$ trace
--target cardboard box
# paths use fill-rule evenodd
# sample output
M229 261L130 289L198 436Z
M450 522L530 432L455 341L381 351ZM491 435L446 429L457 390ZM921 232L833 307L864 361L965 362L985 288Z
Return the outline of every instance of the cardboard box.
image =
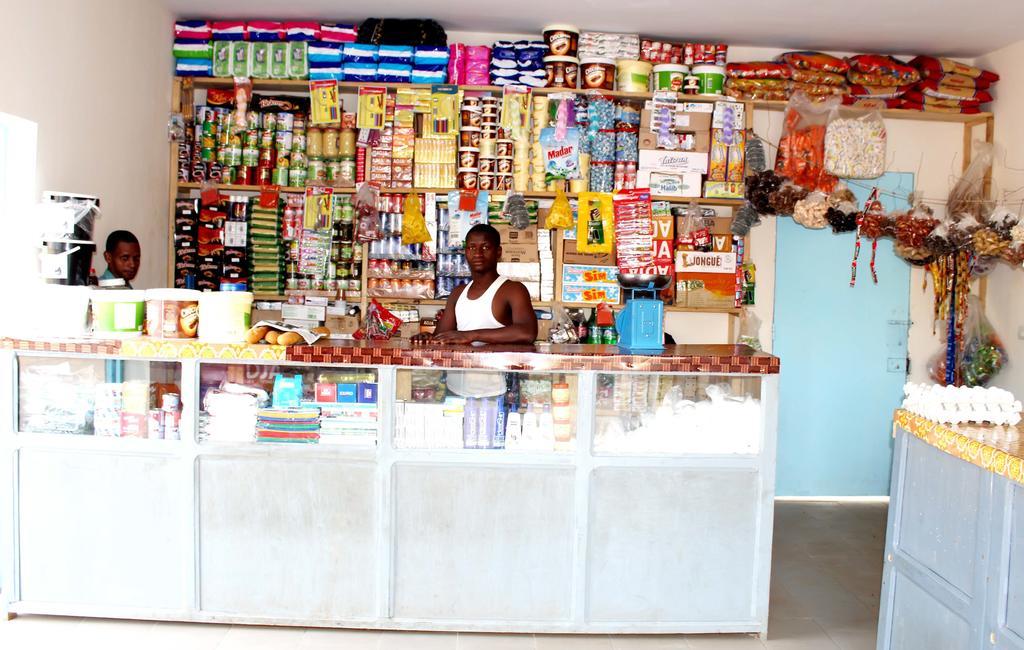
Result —
M315 402L332 403L336 402L337 392L337 385L332 383L318 383L315 384Z
M639 134L639 150L658 150L656 149L701 152L706 153L710 150L711 135L709 131L699 131L694 133L680 134L670 134L676 141L676 146L660 146L658 135L652 132L641 130Z
M735 252L728 253L679 251L676 260L676 278L677 304L695 308L731 308L735 306L738 283L736 270L737 266L737 257Z
M592 285L607 286L605 285L618 286L617 275L617 267L612 266L564 264L562 271L562 284Z
M352 334L360 327L359 318L352 316L334 316L332 315L327 317L325 324L334 334Z
M502 245L502 253L501 262L540 262L537 241L537 226L533 225L523 230L516 229L509 225L494 225L500 234Z
M708 173L709 153L659 150L640 150L638 161L638 169L680 174L685 173Z
M591 253L578 253L575 240L563 240L562 260L563 264L579 264L597 266L614 266L616 263L616 255L614 247L612 253L603 254Z
M603 302L610 304L618 304L621 299L621 288L617 285L593 285L563 284L561 302L567 303L599 304Z
M353 403L357 402L358 392L356 383L339 383L337 386L336 402L341 403Z
M325 320L326 316L326 306L311 305L305 304L285 304L282 308L282 319L321 321Z
M376 383L364 383L362 382L357 385L357 400L359 403L372 404L376 404L378 395L378 387Z
M704 223L708 226L711 238L713 252L731 252L733 249L733 236L731 232L732 218L717 217L715 218L705 218ZM682 231L685 217L677 217L675 226L676 232L677 246L679 235Z
M745 191L745 184L740 182L706 181L704 189L704 197L709 198L732 198L743 199Z
M659 171L647 169L639 169L637 173L637 180L636 187L641 188L649 188L652 195L661 196L672 196L688 198L696 198L701 196L702 182L702 176L699 172L693 173L679 173Z
M672 105L672 121L671 130L678 133L708 131L712 128L714 109L714 104L706 102L685 102ZM647 101L641 113L641 130L651 130L655 105L654 101Z

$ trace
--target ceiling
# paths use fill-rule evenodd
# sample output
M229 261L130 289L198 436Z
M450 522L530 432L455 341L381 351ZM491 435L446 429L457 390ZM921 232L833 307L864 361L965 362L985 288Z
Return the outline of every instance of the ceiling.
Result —
M939 54L972 58L1024 39L1019 27L1024 19L1024 0L863 0L719 0L681 2L677 0L564 0L553 5L550 0L483 1L449 0L375 0L371 3L344 3L334 0L160 0L179 18L315 19L356 22L367 17L428 17L436 19L449 31L537 33L544 24L567 21L585 29L638 32L644 35L680 40L715 41L738 45L794 49L821 49L844 52L878 52L898 54Z

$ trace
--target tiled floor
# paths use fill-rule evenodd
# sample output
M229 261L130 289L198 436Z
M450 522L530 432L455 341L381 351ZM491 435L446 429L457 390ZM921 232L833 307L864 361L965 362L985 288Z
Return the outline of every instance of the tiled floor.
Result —
M672 650L697 649L728 650L766 647L775 650L874 650L875 644L886 513L885 504L778 503L776 513L769 638L765 645L756 637L741 635L636 637L393 633L197 624L158 623L29 616L0 624L0 648L14 650L67 647L79 650L297 650L301 649L374 650Z

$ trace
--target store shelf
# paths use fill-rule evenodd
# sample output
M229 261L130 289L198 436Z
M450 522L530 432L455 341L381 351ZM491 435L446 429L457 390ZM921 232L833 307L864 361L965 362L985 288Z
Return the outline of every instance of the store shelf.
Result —
M595 93L621 99L647 100L653 98L654 92L641 92L596 90L561 88L535 88L531 91L536 95L545 95L563 93ZM261 90L287 92L308 92L309 80L277 79L252 79L253 90ZM430 89L436 84L393 83L375 82L352 82L340 81L338 84L341 91L353 94L363 87L383 87L389 90L414 89ZM191 79L194 88L200 89L215 88L231 88L235 85L233 78L201 77L178 78ZM459 89L465 92L487 92L501 95L504 87L485 85L461 85ZM681 93L675 93L680 101L711 102L729 100L725 97L685 95Z
M883 117L890 119L969 124L981 124L993 117L992 113L987 112L972 114L938 113L901 109L886 109L880 111ZM763 110L784 110L789 102L783 101L753 101L754 109ZM859 109L855 107L844 107L844 109L853 111L862 110L866 112L871 109Z
M652 195L652 200L685 203L695 200L701 205L712 206L739 207L744 203L744 199L714 198L693 198L657 195ZM446 194L458 188L392 188L386 187L381 189L382 193L397 194L422 193ZM261 192L261 186L252 185L222 184L216 186L220 190L226 192ZM537 192L522 192L525 197L531 199L552 199L556 196L556 192L539 191ZM201 183L178 183L179 191L201 190ZM281 187L280 191L284 193L303 193L306 188ZM334 188L336 193L354 193L356 188ZM506 192L491 192L490 196L499 197L504 196ZM578 194L568 192L564 194L569 198L577 198Z
M738 315L742 313L742 308L738 307L728 308L698 308L675 305L664 305L664 312L681 313L696 313ZM597 306L590 303L581 303L563 302L559 303L562 307L571 308L593 308ZM612 307L620 307L624 305L619 304Z

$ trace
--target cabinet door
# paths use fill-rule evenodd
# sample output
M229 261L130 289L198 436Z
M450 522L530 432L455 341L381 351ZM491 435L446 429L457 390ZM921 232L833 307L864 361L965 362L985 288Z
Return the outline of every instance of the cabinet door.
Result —
M590 523L588 550L588 620L596 622L619 621L668 622L730 622L752 621L755 616L757 551L758 473L748 470L660 468L598 468L591 478Z
M25 449L19 452L20 563L22 599L27 601L169 609L184 608L187 603L182 576L186 568L180 533L185 507L177 459L144 455L125 455Z
M206 611L253 616L289 617L307 620L367 619L375 617L377 560L375 468L373 464L303 456L292 459L253 457L248 458L204 456L199 459L200 607Z

